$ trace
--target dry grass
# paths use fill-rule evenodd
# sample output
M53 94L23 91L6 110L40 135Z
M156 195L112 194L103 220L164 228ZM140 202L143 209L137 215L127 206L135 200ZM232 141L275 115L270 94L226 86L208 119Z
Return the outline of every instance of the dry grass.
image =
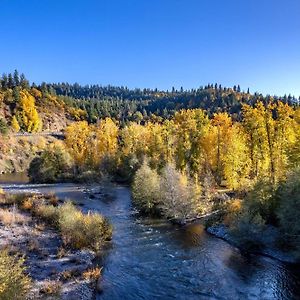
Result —
M59 206L57 197L52 195L48 196L34 195L15 195L13 196L5 197L5 203L9 205L14 205L14 210L11 214L10 210L3 211L2 218L2 222L8 225L16 223L21 223L25 221L24 217L15 212L15 205L21 209L30 212L35 216L59 230L65 245L74 249L78 249L87 248L95 250L99 250L105 241L110 240L112 235L112 228L106 218L97 213L92 213L84 214L70 202L67 202Z
M59 296L61 294L62 284L62 283L57 280L47 280L43 285L43 286L40 291L40 292L49 296L49 295L54 296Z
M103 268L96 267L95 268L89 269L84 272L83 272L82 276L85 280L96 281L101 277L102 269Z
M28 211L32 210L33 208L34 202L32 198L26 198L21 205L21 209Z
M49 204L56 207L57 205L58 207L59 199L54 195L52 194L48 196L47 199Z
M60 249L59 247L56 255L57 257L58 258L60 259L66 256L67 254L67 252L65 248L64 247L60 247Z
M77 249L86 248L90 248L96 250L100 248L104 241L109 240L112 234L112 229L108 222L104 217L99 214L94 213L90 213L86 215L76 208L71 202L67 202L59 208L59 227L61 231L63 239L65 244Z
M30 218L19 213L16 207L14 206L10 209L0 209L0 222L4 224L6 226L12 226L17 224L22 225L23 225L29 222Z

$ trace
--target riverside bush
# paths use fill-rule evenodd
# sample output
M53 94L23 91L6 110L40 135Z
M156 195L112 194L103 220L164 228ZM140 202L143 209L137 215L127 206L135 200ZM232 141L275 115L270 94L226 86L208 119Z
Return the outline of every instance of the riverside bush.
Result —
M169 164L162 170L162 174L158 175L156 171L151 169L145 161L136 173L133 184L133 198L138 207L143 211L148 213L158 211L168 218L172 219L183 220L196 217L199 213L204 212L205 208L203 206L204 201L201 197L201 190L197 182L186 175L177 170L174 165Z
M249 193L243 201L241 209L234 216L235 220L231 223L231 230L240 244L246 248L251 248L256 247L263 243L262 237L262 233L266 225L270 224L276 227L281 232L280 239L281 244L285 246L291 246L296 251L296 255L300 257L300 221L299 217L300 205L300 168L296 168L288 174L286 179L282 180L279 184L275 185L268 181L263 180L258 182Z
M15 256L10 256L7 251L1 249L0 254L0 300L21 300L26 299L26 295L29 290L31 282L29 278L25 273L24 260L23 258L18 258Z
M35 209L34 214L39 217L49 224L54 226L58 226L59 216L59 212L57 208L51 205L41 204L43 205L38 205Z
M6 135L8 132L8 127L6 121L1 118L0 119L0 134Z
M87 248L97 250L102 246L104 242L111 239L112 233L112 228L107 219L99 214L90 212L87 214L82 213L71 201L67 202L62 205L58 206L58 202L53 196L29 195L20 195L22 194L7 197L1 202L10 205L17 205L20 209L28 211L45 222L59 230L65 245L76 249ZM26 204L30 202L30 206Z
M84 248L91 248L95 250L99 249L103 242L110 239L112 234L112 229L108 222L104 217L99 214L95 213L89 213L85 215L79 210L70 202L67 202L58 208L59 212L59 219L58 217L59 227L65 244L77 249Z
M286 242L295 248L299 257L300 257L300 220L299 216L300 206L300 168L297 168L288 175L286 180L281 183L276 193L277 200L279 203L277 210L277 215L279 220L279 224L282 231L284 235Z
M44 150L41 155L33 159L29 167L28 174L32 182L47 183L52 182L56 182L61 180L65 180L68 176L69 178L72 166L72 162L71 158L65 150L59 148L55 148L51 150Z
M147 213L152 213L156 211L160 196L160 179L156 171L151 169L145 160L141 167L137 171L133 183L132 188L132 192L133 198L138 207L143 211Z
M48 223L58 228L62 236L65 245L75 249L89 248L97 251L105 241L111 239L112 229L106 218L97 213L92 213L84 214L79 210L75 206L72 202L67 202L62 205L57 207L50 205L41 205L37 207L35 211L36 215Z

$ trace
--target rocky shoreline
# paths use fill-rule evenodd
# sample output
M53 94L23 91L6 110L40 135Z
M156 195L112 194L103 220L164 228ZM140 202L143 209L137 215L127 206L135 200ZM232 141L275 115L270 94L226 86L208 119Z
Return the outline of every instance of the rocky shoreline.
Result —
M1 205L0 210L0 249L6 249L13 255L24 256L25 260L26 271L32 280L32 287L29 294L28 299L53 299L57 297L64 300L91 300L96 298L96 292L100 290L101 268L99 268L97 253L90 250L77 250L67 249L63 246L63 242L59 233L45 224L37 220L29 214L16 208L15 206L9 207ZM95 273L99 274L97 276L93 275Z
M262 248L257 250L246 251L251 254L252 254L265 256L279 261L284 263L288 263L295 264L300 262L292 253L284 251L280 249L275 245L275 241L277 233L275 229L270 226L263 232L263 236L264 244ZM205 229L210 234L227 242L233 246L243 251L243 249L237 240L230 232L229 228L223 224L216 224Z

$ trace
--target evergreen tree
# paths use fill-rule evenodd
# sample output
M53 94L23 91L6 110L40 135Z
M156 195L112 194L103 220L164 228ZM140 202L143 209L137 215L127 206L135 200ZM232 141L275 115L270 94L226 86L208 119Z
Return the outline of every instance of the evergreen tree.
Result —
M23 89L29 89L29 82L26 78L24 74L22 73L20 76L20 84Z
M13 88L14 86L14 82L13 77L11 73L9 73L8 76L8 88Z
M3 89L7 89L8 87L8 78L6 74L4 73L2 76L2 87Z
M14 81L14 85L17 86L20 84L20 80L18 71L16 70L15 69L13 77Z

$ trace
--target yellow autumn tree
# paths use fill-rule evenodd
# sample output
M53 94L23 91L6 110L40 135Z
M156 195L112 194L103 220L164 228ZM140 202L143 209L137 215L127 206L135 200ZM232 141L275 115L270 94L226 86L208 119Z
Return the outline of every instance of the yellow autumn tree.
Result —
M135 123L131 123L123 129L121 133L122 144L123 148L123 152L126 156L130 155L134 155L142 162L144 156L148 153L149 147L149 132L148 128L142 125Z
M16 117L15 114L12 118L11 125L13 129L15 132L19 132L20 131L20 127Z
M17 114L17 119L19 124L21 128L22 129L27 132L37 132L41 130L42 128L42 121L39 116L35 106L35 98L26 90L22 90L20 93L20 101Z
M72 124L67 127L65 132L66 134L66 139L65 141L67 148L74 159L75 163L81 168L91 163L93 150L92 148L95 143L96 137L86 121L77 122Z
M294 110L289 106L279 101L275 103L270 102L266 105L261 102L256 103L254 107L247 105L243 105L243 124L248 136L248 142L250 149L250 156L253 172L252 176L261 177L268 176L274 183L285 174L288 163L288 154L289 150L295 142L295 122L293 119Z
M230 188L235 190L246 186L249 181L249 176L250 172L251 164L249 156L249 149L247 145L247 139L242 127L238 123L234 123L232 127L227 143L226 151L223 158L223 175L226 181L226 185Z
M262 177L268 175L269 166L270 162L270 158L268 149L267 134L265 124L265 119L264 114L265 108L262 102L259 102L253 107L249 105L244 105L242 109L243 115L243 125L247 134L247 141L249 146L251 163L252 177Z
M167 160L167 156L168 156L167 150L165 146L163 134L164 129L164 125L163 125L156 123L149 122L145 125L146 127L148 134L149 132L148 148L147 155L150 161L150 165L154 168L158 169L164 166Z
M188 167L193 176L194 175L203 170L204 166L203 165L204 161L203 144L205 134L208 130L209 124L209 120L206 112L200 109L196 109L192 110L182 110L175 114L174 119L176 138L176 164L179 169L183 170Z
M216 178L218 184L221 184L223 178L224 166L224 159L228 149L229 143L232 138L232 120L230 116L226 113L219 113L215 114L212 120L212 125L216 128L217 132L216 141L215 140L216 148L216 154L215 152L216 160L216 164L215 168Z
M94 157L96 162L101 162L101 161L105 156L108 157L112 158L116 154L118 147L118 136L119 130L117 125L110 118L106 118L106 119L100 121L100 123L96 126L95 130L96 140L96 153L94 153Z

